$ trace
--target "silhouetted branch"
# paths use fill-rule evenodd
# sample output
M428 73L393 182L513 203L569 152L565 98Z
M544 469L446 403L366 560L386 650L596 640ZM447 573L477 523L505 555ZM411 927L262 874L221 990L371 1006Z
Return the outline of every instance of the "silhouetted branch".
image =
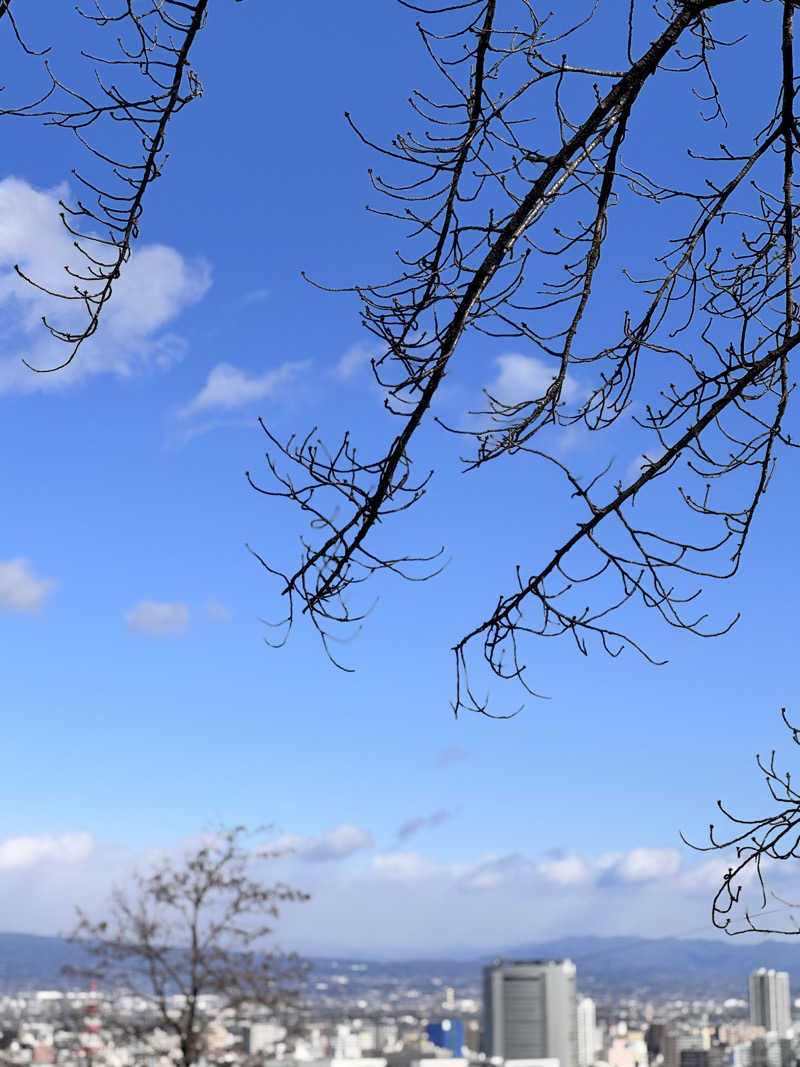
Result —
M780 773L775 766L775 750L766 761L758 754L755 760L764 777L773 805L772 813L753 819L743 819L733 814L722 801L717 801L717 806L730 825L728 832L722 835L713 822L709 827L709 844L704 846L695 845L683 838L695 850L706 852L734 851L736 859L722 876L722 883L712 902L712 920L715 926L732 935L748 932L798 934L800 929L793 917L789 915L789 926L764 925L763 914L773 914L772 910L765 912L768 890L764 876L771 863L800 857L800 793L792 786L790 772ZM800 730L791 723L783 707L780 714L795 743L800 746ZM755 888L756 905L748 904L744 894L751 882ZM770 895L788 907L795 907L772 890Z
M74 207L60 201L62 220L80 256L78 268L65 268L71 283L67 290L55 290L15 268L18 274L39 290L75 304L84 316L79 326L59 326L46 318L42 320L52 336L67 347L68 355L55 366L29 368L38 372L59 371L72 362L83 344L97 332L105 308L138 235L145 195L150 185L160 176L166 157L165 148L166 128L173 117L187 104L201 95L203 89L189 59L197 36L205 22L208 0L145 0L120 0L117 13L107 13L95 2L95 12L78 11L88 23L111 32L118 51L113 58L82 54L97 65L94 81L97 100L61 82L47 63L51 95L63 101L61 108L27 109L50 125L71 131L94 163L102 166L109 175L95 180L78 171L72 172L89 197L88 201L78 199ZM116 142L120 128L132 137L139 156L122 158L100 144Z
M410 101L424 132L407 131L382 148L347 117L361 139L383 156L391 177L369 171L372 185L407 232L394 279L349 290L360 298L363 323L381 345L372 370L399 428L381 455L362 459L349 432L329 451L315 433L282 443L266 425L268 482L248 477L258 491L290 500L310 519L297 565L287 568L258 555L288 600L287 634L298 610L309 617L327 647L365 617L352 598L356 586L386 569L421 580L436 574L426 553L381 550L390 516L413 507L430 489L433 470L414 478L411 450L468 332L513 339L547 370L541 393L511 398L487 393L478 428L441 426L474 442L474 452L464 458L465 474L498 459L525 456L556 465L566 479L567 495L585 514L543 561L526 573L517 565L513 589L455 642L456 678L454 709L487 713L487 700L475 695L467 667L476 647L494 677L516 679L531 689L521 644L533 637L571 636L582 654L597 646L615 657L627 646L657 663L633 631L626 613L636 603L656 612L668 625L703 636L726 633L736 618L714 625L698 605L703 579L735 575L780 446L793 443L783 427L790 394L789 359L800 338L796 322L794 160L798 145L792 1L781 3L781 43L775 55L775 109L745 134L746 148L735 151L723 145L689 153L704 178L700 189L680 188L631 163L644 110L643 89L657 77L690 77L706 126L729 123L711 61L722 47L747 50L747 38L726 41L713 32L712 13L721 6L748 10L740 0L673 0L657 5L660 30L636 59L636 11L629 7L627 69L567 57L599 9L599 0L585 19L560 31L536 14L531 0L478 0L437 8L402 4L429 16L438 28L418 24L423 47L444 82L442 99L416 91ZM617 306L618 333L600 341L596 306L609 299L607 244L615 219L641 205L670 205L678 222L650 277L637 279L626 269L631 304ZM607 469L586 483L535 437L543 431L579 426L594 434L613 429L624 419L650 441L639 472L611 484ZM655 494L675 493L685 511L675 531L640 511Z

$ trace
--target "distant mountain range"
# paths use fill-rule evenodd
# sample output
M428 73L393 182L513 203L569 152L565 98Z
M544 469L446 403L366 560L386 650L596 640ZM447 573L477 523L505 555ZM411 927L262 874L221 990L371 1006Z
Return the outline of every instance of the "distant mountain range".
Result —
M81 949L60 938L14 933L0 933L0 989L7 990L21 989L66 988L75 983L64 978L61 973L62 966L85 966L88 957Z
M640 989L652 992L681 991L693 995L709 994L748 997L748 974L761 966L787 971L800 996L800 938L755 940L743 938L699 939L620 937L573 937L519 946L499 954L510 958L542 957L547 958L569 957L576 963L579 986L588 993L593 989L616 991Z
M394 976L406 982L435 975L458 988L479 980L481 967L496 955L506 958L570 958L577 964L579 988L585 993L608 994L638 991L645 993L683 992L688 995L720 995L746 997L748 972L762 966L788 971L800 991L800 938L762 941L621 937L571 937L502 947L490 956L465 948L437 958L396 960L371 958L355 953L312 961L320 977L348 965L360 964L360 981L385 980ZM62 974L62 967L86 964L86 956L79 947L59 938L0 932L0 988L6 990L42 988L66 988L76 983Z

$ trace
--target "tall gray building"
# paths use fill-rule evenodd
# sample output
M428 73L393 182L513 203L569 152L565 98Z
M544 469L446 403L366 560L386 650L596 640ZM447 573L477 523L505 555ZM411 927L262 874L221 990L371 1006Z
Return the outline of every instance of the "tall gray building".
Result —
M570 960L524 960L504 961L499 959L483 971L483 1049L487 1056L508 1059L558 1058L561 1067L578 1067L576 1000L576 967Z
M777 972L771 969L760 968L749 975L749 1001L751 1022L755 1025L762 1026L769 1032L775 1032L782 1038L791 1026L791 1010L789 976L787 972Z
M596 1008L595 1003L590 997L582 997L577 1003L577 1045L578 1067L592 1067L597 1049L596 1034Z

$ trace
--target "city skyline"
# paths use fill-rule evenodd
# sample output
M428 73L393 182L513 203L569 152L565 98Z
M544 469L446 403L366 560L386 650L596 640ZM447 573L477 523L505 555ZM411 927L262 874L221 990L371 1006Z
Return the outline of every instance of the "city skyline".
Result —
M225 996L204 995L198 1004L204 1038L199 1062L245 1063L254 1055L288 1064L315 1063L322 1067L428 1067L444 1059L458 1067L487 1062L499 1067L573 1067L575 1062L600 1067L795 1067L800 1038L789 1025L783 1034L747 1019L765 1006L756 980L776 975L762 966L750 974L750 999L703 994L698 997L679 987L657 997L645 986L626 992L605 989L596 999L581 992L580 970L570 958L503 959L483 968L483 998L478 967L455 976L444 964L438 971L371 966L345 961L320 961L308 978L303 1031L291 1039L279 1021L252 1003L225 1010ZM0 990L0 1047L13 1064L74 1062L90 1052L93 1062L134 1063L152 1053L147 1024L148 1003L142 992L114 989L92 982L88 987ZM158 1053L172 1060L178 1051L169 1035L158 1028L150 1035ZM137 1018L140 1036L131 1041L127 1027ZM170 994L172 1009L179 1010L184 997Z

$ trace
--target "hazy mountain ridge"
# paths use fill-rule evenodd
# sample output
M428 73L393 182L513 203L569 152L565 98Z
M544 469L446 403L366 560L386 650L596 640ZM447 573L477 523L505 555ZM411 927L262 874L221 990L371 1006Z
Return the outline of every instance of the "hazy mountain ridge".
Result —
M648 990L654 993L670 991L747 996L747 974L761 965L787 971L800 988L800 943L788 939L754 942L696 939L578 936L501 947L493 954L462 948L419 959L378 959L353 951L314 960L316 972L321 975L355 963L363 964L359 980L395 977L402 981L438 976L456 987L479 980L481 967L493 958L570 958L577 964L579 987L585 992ZM78 983L62 974L63 965L85 966L87 957L80 947L60 938L0 932L0 989L67 988Z
M61 972L63 966L86 966L88 957L81 948L62 938L13 933L0 933L0 988L7 990L25 988L66 988L76 984L74 979L66 979Z
M800 988L800 940L688 939L669 938L651 939L639 937L569 937L546 942L517 946L500 954L507 956L541 956L545 958L569 957L577 965L579 985L623 990L645 987L654 992L673 990L701 994L705 992L747 998L749 973L762 966L789 972L791 982Z

